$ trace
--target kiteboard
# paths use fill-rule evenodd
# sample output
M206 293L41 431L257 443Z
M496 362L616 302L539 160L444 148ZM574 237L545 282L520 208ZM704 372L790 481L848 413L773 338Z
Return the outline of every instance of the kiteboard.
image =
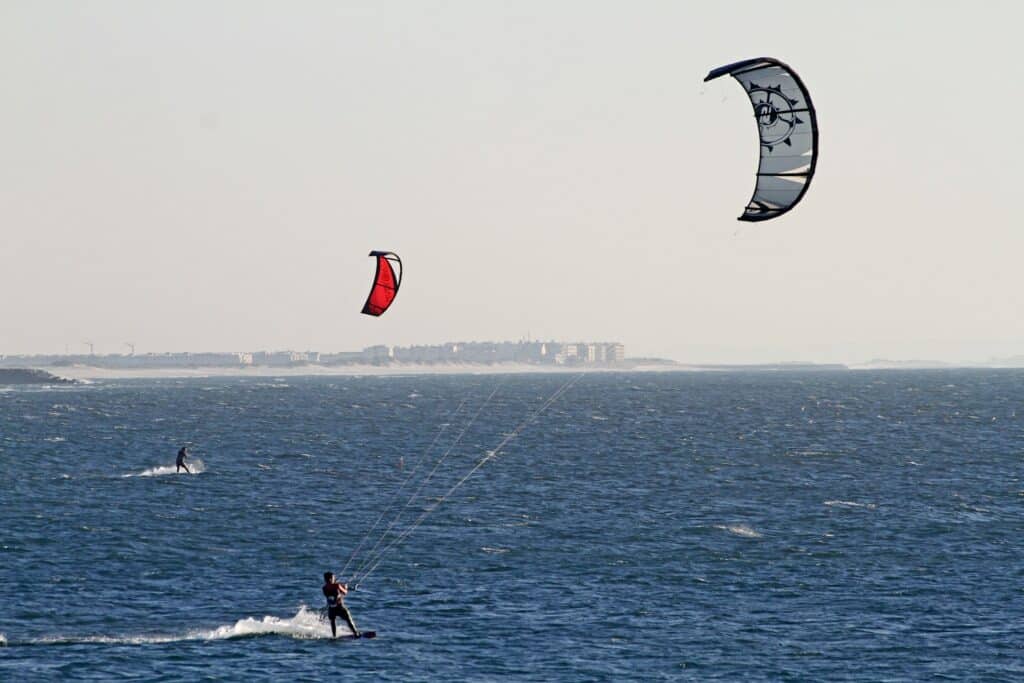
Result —
M350 634L340 635L336 638L331 639L333 640L346 640L367 639L371 639L376 638L377 634L376 631L362 631L359 637Z

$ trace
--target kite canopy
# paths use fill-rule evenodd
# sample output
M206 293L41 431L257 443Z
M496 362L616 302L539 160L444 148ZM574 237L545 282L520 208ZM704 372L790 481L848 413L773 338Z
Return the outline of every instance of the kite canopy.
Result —
M771 58L757 58L731 64L712 70L704 80L708 81L726 75L731 75L743 86L752 104L758 125L760 141L760 160L754 193L743 214L737 219L745 221L763 221L782 215L798 204L808 189L815 171L818 149L818 130L815 110L805 86L797 74L786 64Z
M362 313L373 316L379 316L385 312L393 302L399 290L402 274L402 265L401 260L395 253L382 251L371 251L368 256L376 258L376 272L371 290L363 307ZM397 264L398 269L397 276L392 264Z

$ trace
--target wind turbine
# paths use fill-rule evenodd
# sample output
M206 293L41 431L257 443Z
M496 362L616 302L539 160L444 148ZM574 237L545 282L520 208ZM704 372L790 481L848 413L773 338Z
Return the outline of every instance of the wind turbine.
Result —
M135 354L135 345L134 343L126 342L125 345L129 347L131 350L131 354L129 355L134 356Z

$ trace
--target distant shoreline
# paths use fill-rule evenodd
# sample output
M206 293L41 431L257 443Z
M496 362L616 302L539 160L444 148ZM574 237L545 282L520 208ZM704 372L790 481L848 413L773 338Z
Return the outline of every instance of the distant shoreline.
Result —
M318 377L441 375L547 374L669 373L754 373L761 374L822 372L909 371L988 369L1021 370L1021 366L1008 365L936 364L857 364L853 365L797 363L761 364L687 364L675 362L626 363L610 366L560 366L514 363L474 364L423 364L347 365L326 366L322 365L223 367L113 369L83 365L42 366L58 380L82 381L130 379L175 379L223 377L228 378Z
M50 368L64 378L82 380L113 379L139 379L225 377L240 377L267 378L271 377L362 376L450 375L463 374L527 374L534 373L557 374L663 371L677 369L672 365L655 365L612 367L579 367L551 366L513 363L495 364L428 365L424 364L354 365L325 366L321 365L301 365L290 367L270 366L119 369L103 368L81 365Z
M520 363L471 364L408 364L392 363L384 365L299 365L291 367L270 366L114 369L79 364L50 369L63 377L79 380L118 379L159 379L217 377L243 377L368 376L447 375L466 374L488 375L493 374L555 374L649 372L785 372L849 371L845 365L796 363L732 365L710 364L683 364L670 361L651 360L622 363L604 366L560 366Z

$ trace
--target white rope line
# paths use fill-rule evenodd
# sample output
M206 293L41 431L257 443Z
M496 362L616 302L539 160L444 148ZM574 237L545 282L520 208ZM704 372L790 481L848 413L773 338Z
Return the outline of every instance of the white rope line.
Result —
M353 572L351 579L353 583L357 582L357 578L367 566L376 559L376 552L393 528L400 520L406 509L410 507L447 457L460 442L464 436L495 395L505 380L496 386L477 410L471 419L463 428L457 437L442 454L431 470L389 524L368 552L363 560L357 564L357 568Z
M449 425L442 424L431 442L416 461L415 465L399 486L393 493L387 504L375 521L363 536L359 543L350 554L344 566L338 576L344 576L351 563L377 526L397 501L398 495L412 479ZM466 402L464 399L449 419L454 419L462 409Z
M431 513L444 502L478 470L489 461L496 457L507 444L517 436L559 398L571 388L582 376L581 374L569 380L549 397L540 408L526 418L511 432L500 441L496 448L490 451L464 476L453 485L438 501L429 507L416 519L414 523L381 550L378 554L376 560L354 583L354 587L358 586L360 582L365 580L382 562L386 553L414 532Z

